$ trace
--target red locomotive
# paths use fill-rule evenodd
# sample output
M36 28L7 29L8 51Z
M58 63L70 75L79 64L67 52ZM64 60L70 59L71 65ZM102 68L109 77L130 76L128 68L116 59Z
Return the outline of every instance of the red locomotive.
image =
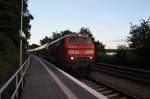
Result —
M42 57L47 59L51 61L59 63L61 67L59 67L65 69L70 70L74 70L81 67L86 68L93 62L95 58L94 49L95 49L92 42L88 36L87 35L79 34L69 34L54 41L50 43L48 43L40 47L29 51L34 52Z

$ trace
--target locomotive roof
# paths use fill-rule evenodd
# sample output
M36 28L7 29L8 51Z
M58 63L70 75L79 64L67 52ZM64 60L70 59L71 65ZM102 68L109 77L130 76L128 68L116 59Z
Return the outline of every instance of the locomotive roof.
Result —
M47 45L47 49L48 47L48 46L55 43L55 42L59 42L58 41L67 37L76 36L86 36L87 38L87 35L85 34L70 34L66 35L62 37L61 37L58 39L48 44Z
M85 34L68 34L70 35L65 35L65 36L58 38L60 39L55 40L50 43L45 43L47 44L41 45L41 46L34 49L28 50L29 52L32 51L36 51L41 49L48 48L49 45L50 47L50 45L55 43L61 40L62 39L66 38L66 37L79 36L84 36L89 37Z

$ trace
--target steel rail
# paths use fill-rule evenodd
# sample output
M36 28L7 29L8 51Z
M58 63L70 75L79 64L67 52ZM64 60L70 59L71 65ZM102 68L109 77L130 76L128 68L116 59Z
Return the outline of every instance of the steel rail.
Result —
M0 99L2 99L2 94L8 86L9 85L10 85L13 80L16 79L16 87L14 93L13 91L13 96L14 94L17 98L18 94L17 96L18 92L18 88L19 88L21 83L23 83L23 79L26 74L27 71L29 67L30 57L28 57L28 58L20 68L14 73L11 77L0 89ZM24 68L25 66L25 69L22 75L21 76L20 81L18 78L18 75L20 75L20 73ZM15 99L13 98L15 97L11 98L11 99ZM18 79L19 80L19 84L18 81Z
M98 71L102 69L105 71L103 72L106 72L117 75L122 76L123 76L132 80L143 81L141 82L147 83L148 82L149 84L150 80L149 81L150 77L150 71L137 69L133 68L126 67L124 66L125 67L121 66L113 65L101 63L96 63L97 66L95 66L95 70L99 70Z
M95 63L98 65L106 66L115 68L128 70L138 72L146 73L150 74L150 71L146 70L133 68L124 66L115 65L102 63Z

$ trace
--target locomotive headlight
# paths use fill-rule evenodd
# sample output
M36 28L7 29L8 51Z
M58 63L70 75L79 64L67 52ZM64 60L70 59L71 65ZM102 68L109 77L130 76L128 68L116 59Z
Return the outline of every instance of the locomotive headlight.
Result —
M94 57L91 56L88 58L92 59Z
M70 57L71 60L74 60L74 57Z

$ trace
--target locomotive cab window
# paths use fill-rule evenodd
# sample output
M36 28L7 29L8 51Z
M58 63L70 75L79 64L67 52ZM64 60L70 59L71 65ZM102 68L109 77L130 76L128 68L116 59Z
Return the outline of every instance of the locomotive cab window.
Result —
M77 37L73 37L69 39L69 43L72 45L79 45L80 43L80 39Z
M89 39L90 38L82 38L82 40L81 40L83 45L89 45L91 43Z

